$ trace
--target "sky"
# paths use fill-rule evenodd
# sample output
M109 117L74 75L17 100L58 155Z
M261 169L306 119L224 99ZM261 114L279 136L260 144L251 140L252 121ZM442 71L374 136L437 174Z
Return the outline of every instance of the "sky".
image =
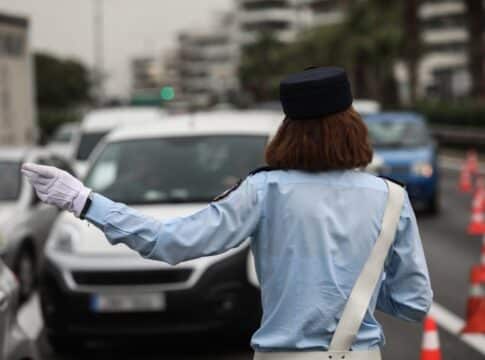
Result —
M94 5L96 1L104 1L104 31L105 67L108 77L105 89L109 95L124 96L128 94L131 80L130 67L130 59L135 56L146 55L159 56L175 46L176 34L180 30L210 26L215 16L219 13L232 8L235 0L69 0L0 0L0 13L27 16L31 22L31 38L32 46L35 51L46 51L62 57L68 57L80 60L91 67L94 61L93 29Z

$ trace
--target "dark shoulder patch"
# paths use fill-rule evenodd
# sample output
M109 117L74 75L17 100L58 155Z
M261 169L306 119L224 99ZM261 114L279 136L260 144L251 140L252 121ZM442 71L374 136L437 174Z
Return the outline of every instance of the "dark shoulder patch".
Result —
M392 182L404 188L407 186L405 184L398 181L392 178L385 176L378 176L381 178Z
M265 172L277 170L278 169L268 166L262 166L264 167L260 167L250 172L249 175L250 176L263 172Z
M221 200L227 197L233 192L239 188L243 181L241 178L236 184L219 195L214 198L213 201L214 202L220 201Z

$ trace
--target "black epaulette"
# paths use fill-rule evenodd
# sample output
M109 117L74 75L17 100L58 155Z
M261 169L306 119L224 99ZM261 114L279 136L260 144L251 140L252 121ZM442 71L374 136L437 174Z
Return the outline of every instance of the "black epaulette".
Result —
M238 189L244 180L245 179L240 179L235 185L230 188L214 198L213 201L219 201L225 198L231 194L233 192ZM269 166L264 166L256 169L252 171L248 174L248 176L252 176L259 173L264 172L276 170L278 169L274 168L273 168Z
M407 186L405 184L398 181L392 178L385 176L381 176L383 175L379 176L381 178L392 182L404 188Z
M250 172L248 176L250 176L263 172L265 172L277 170L276 168L268 166L262 166Z
M233 192L239 188L243 181L243 180L239 179L237 183L230 188L226 190L222 193L214 198L213 201L214 202L220 201L228 196Z

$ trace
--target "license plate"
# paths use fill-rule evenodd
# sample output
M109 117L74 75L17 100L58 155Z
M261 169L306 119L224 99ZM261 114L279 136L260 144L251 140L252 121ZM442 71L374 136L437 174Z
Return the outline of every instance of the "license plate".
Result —
M166 299L164 293L159 293L155 294L96 294L91 296L91 311L99 313L107 313L112 312L116 313L125 312L140 312L163 311L166 307Z

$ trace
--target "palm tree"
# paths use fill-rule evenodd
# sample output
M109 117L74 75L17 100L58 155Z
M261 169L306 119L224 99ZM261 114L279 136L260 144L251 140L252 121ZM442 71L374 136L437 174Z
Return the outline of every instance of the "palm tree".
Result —
M467 11L469 43L468 45L469 63L469 67L472 83L471 95L485 100L485 42L484 38L485 22L485 9L482 0L465 0L466 7Z
M403 19L405 35L403 38L403 51L402 56L408 70L410 91L410 103L415 104L417 97L418 71L417 70L422 47L421 36L418 15L418 10L422 0L404 0Z

